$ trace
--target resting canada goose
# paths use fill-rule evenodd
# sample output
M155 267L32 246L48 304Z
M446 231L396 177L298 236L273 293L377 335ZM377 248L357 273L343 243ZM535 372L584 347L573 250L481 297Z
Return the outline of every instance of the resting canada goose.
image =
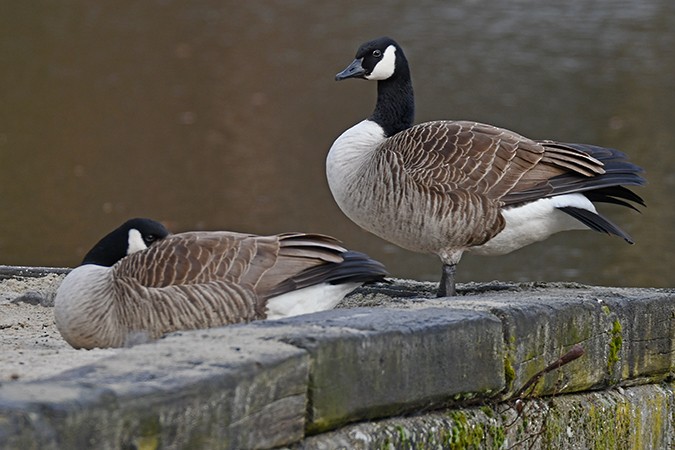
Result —
M55 300L55 319L57 327L65 340L75 348L119 347L150 339L155 339L171 331L212 327L258 319L274 319L333 308L346 294L362 284L383 280L387 272L381 264L360 253L346 250L333 238L317 234L293 233L265 236L227 232L188 232L172 235L160 224L149 219L131 219L106 236L85 256L82 264L69 273L58 289Z
M592 202L608 202L636 209L630 202L644 205L641 198L622 185L642 185L646 182L639 174L642 169L627 161L626 156L617 150L588 145L532 140L508 130L470 121L433 121L413 126L414 98L409 67L401 47L392 39L384 37L360 45L354 61L335 79L359 78L378 81L377 105L372 116L347 130L333 143L326 161L327 178L330 189L340 209L359 226L380 237L409 250L438 255L444 264L438 296L455 295L455 267L465 250L484 255L505 254L565 230L590 229L616 235L632 243L628 234L597 212Z

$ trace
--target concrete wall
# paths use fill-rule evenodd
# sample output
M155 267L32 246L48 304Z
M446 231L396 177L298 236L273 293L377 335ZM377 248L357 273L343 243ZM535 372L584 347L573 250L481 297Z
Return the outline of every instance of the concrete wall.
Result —
M673 386L669 381L674 367L675 290L606 288L566 284L494 284L464 286L458 299L435 299L432 284L401 281L363 289L342 306L350 307L286 320L178 333L152 344L136 346L91 365L80 367L45 380L0 384L0 448L303 448L519 448L672 448L675 444ZM532 377L577 345L583 347L584 355L547 373L525 393L519 392Z

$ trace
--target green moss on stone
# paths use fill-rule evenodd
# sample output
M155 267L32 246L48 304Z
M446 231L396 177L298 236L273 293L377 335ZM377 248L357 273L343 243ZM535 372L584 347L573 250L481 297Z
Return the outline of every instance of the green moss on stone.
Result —
M516 377L516 373L511 360L510 354L511 353L507 352L504 357L504 363L505 381L506 389L507 391L511 390L514 381Z
M156 450L159 446L159 440L157 436L145 436L135 439L135 448L138 450Z
M427 432L426 440L426 444L422 443L421 441L417 443L418 448L436 448L440 447L439 443L437 441L437 435L433 430L429 429Z
M378 448L378 450L389 450L395 448L393 444L391 442L389 437L387 435L381 443Z
M441 441L443 445L443 448L449 448L451 441L452 443L453 434L451 430L446 429L442 429L441 432Z
M658 437L665 435L664 426L667 427L667 425L664 425L662 411L667 411L669 407L667 401L662 397L652 397L647 400L645 407L645 412L652 413L648 415L650 419L647 423L649 426L649 430L645 433L653 438L653 442L645 442L645 446L655 448L658 446ZM635 419L637 423L640 417Z
M615 406L614 417L616 423L615 428L615 433L618 437L618 441L623 445L627 445L627 441L631 434L631 430L636 428L636 424L632 424L633 420L633 414L631 405L627 402L621 401Z
M408 433L402 425L398 425L396 428L399 436L399 442L402 446L406 446L409 442Z
M640 420L635 419L634 410L630 403L621 400L612 405L610 401L601 401L597 404L591 404L585 408L577 422L572 415L568 417L573 433L583 435L586 442L592 443L592 449L597 450L632 448L637 450L642 448L642 444L635 440L631 443L631 437L639 436Z
M609 372L612 373L614 365L620 360L620 353L622 346L623 341L622 338L622 326L619 320L617 318L613 323L611 331L611 338L609 344L608 367Z
M139 421L137 433L137 437L133 439L134 447L139 450L155 450L160 447L161 424L158 416L150 416L144 418Z
M494 416L494 412L493 408L487 405L484 405L480 407L480 410L489 418L493 418Z
M504 445L506 441L506 430L504 426L492 425L488 425L487 430L489 435L492 439L494 449L501 449Z
M553 447L553 443L560 440L561 437L566 430L564 429L565 425L558 410L553 402L551 402L545 418L542 424L543 437L545 444L546 442L545 448Z
M449 414L453 422L451 429L452 433L449 440L445 440L447 447L452 450L469 449L478 449L485 438L485 432L482 424L471 424L468 419L465 413L458 411L452 411Z

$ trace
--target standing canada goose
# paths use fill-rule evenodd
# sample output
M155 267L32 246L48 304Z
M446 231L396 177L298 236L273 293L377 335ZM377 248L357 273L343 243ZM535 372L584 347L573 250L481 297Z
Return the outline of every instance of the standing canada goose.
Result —
M455 267L465 250L484 255L505 254L565 230L590 229L616 235L632 243L628 234L597 212L593 202L608 202L636 209L630 202L644 205L643 200L623 185L642 185L646 182L639 174L642 169L627 161L626 156L617 150L588 145L531 140L511 131L480 123L465 121L433 121L413 126L414 98L409 66L402 49L393 39L383 37L360 45L354 61L335 79L359 78L378 81L377 103L373 115L347 130L333 143L326 161L327 178L330 189L340 209L359 226L380 237L409 250L438 255L444 264L438 296L455 295Z
M360 253L346 250L334 238L316 234L296 233L262 236L223 231L213 232L188 232L172 235L160 224L149 219L132 219L102 238L85 257L82 264L69 273L58 289L55 300L55 319L57 327L65 340L75 348L118 347L157 338L168 332L217 326L260 319L275 319L333 308L348 293L362 284L383 280L387 272L381 264Z

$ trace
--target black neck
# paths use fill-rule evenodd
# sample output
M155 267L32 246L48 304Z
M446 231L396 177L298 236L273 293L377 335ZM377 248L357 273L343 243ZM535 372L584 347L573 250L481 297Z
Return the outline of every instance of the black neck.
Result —
M110 267L126 256L128 246L127 239L127 235L123 234L119 229L104 237L86 254L81 264L92 264Z
M378 95L375 109L370 119L379 124L384 130L387 137L393 136L395 134L412 126L414 119L414 96L412 84L409 73L398 74L386 80L378 81Z

